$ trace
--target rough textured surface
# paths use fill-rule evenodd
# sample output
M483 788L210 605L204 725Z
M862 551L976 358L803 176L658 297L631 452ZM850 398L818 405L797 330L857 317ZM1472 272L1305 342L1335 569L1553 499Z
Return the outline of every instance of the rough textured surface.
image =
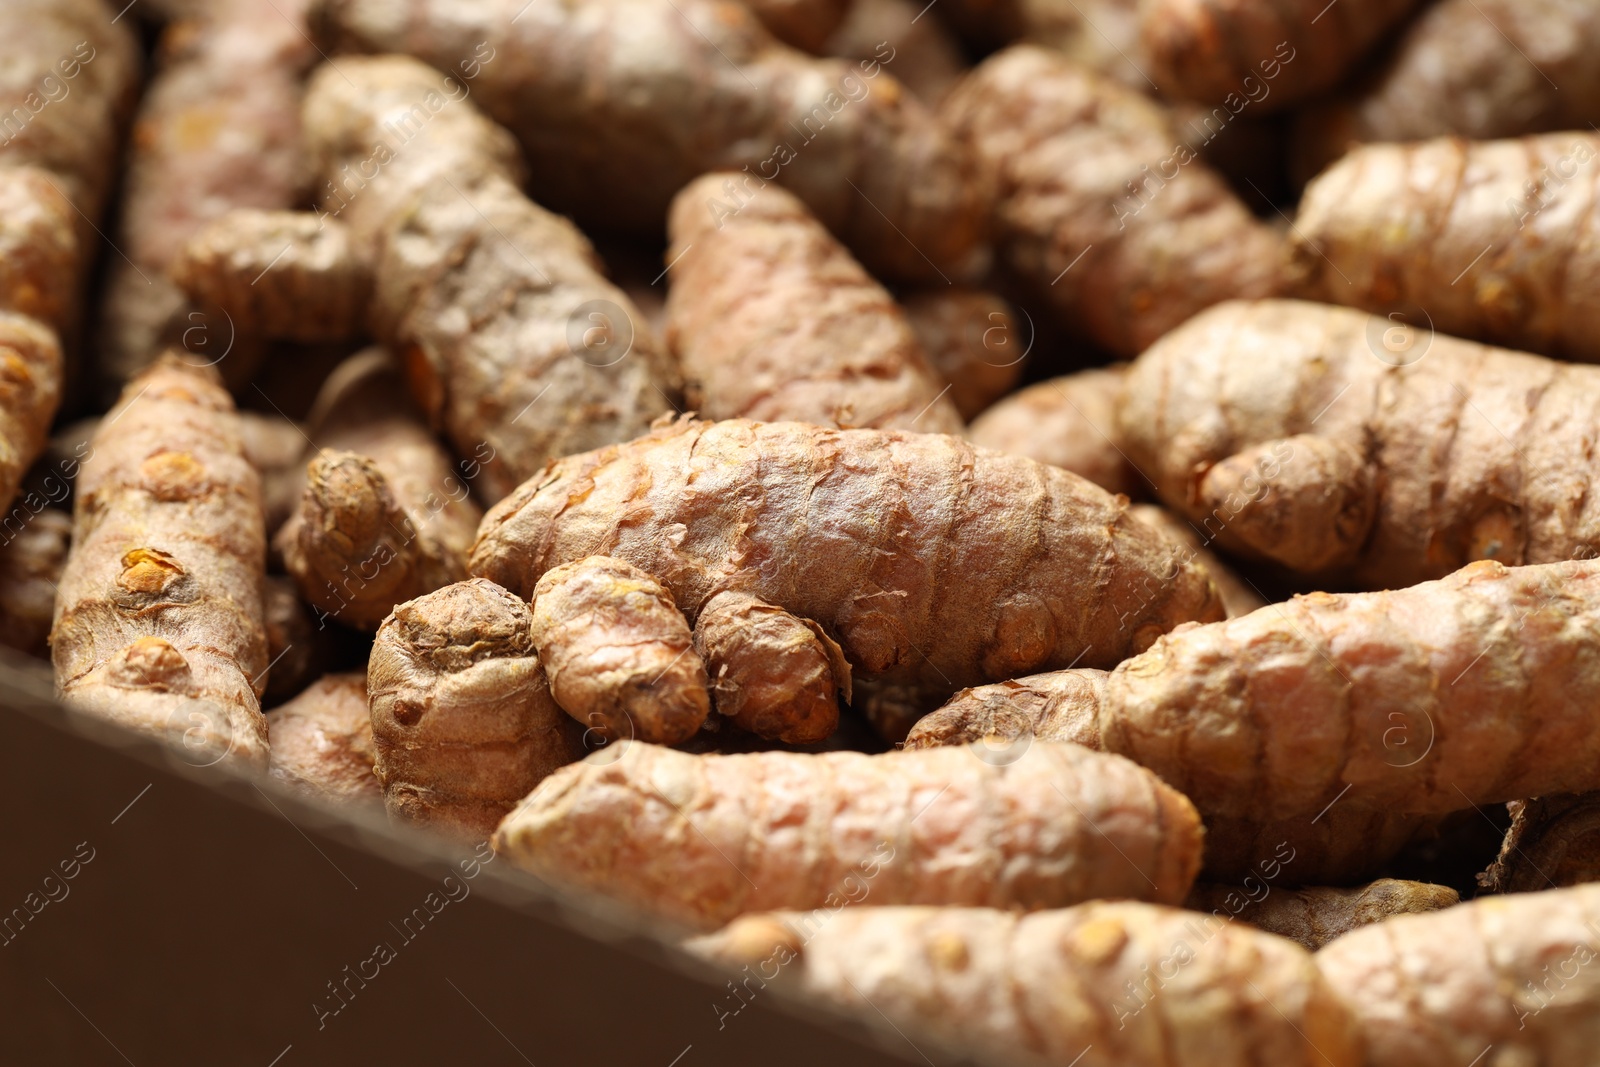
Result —
M1528 892L1600 881L1600 793L1553 795L1509 803L1513 819L1496 861L1476 879L1481 887L1496 893Z
M1436 911L1459 904L1459 894L1453 889L1433 884L1385 878L1354 888L1311 887L1300 889L1270 888L1256 882L1241 886L1211 883L1196 884L1184 906L1243 922L1297 942L1314 951L1351 930L1400 915Z
M1223 623L1179 629L1111 673L1098 723L1104 748L1133 758L1182 791L1208 816L1293 818L1314 815L1331 804L1393 813L1438 814L1495 801L1600 787L1600 739L1592 729L1592 697L1600 652L1592 637L1600 620L1600 561L1583 561L1515 568L1484 560L1439 581L1391 592L1305 595Z
M907 736L903 747L909 750L981 742L997 750L1019 751L1028 738L1041 741L1068 741L1099 750L1098 716L1107 676L1103 670L1071 669L1028 676L960 691L942 707L920 719Z
M1033 339L1016 319L1010 303L996 293L979 289L940 287L918 290L903 298L904 313L934 370L951 386L947 397L963 419L970 419L1012 390L1022 373L1024 360Z
M1593 239L1600 186L1600 135L1585 131L1477 143L1447 138L1412 144L1371 145L1354 149L1307 187L1289 241L1294 286L1306 297L1382 313L1401 309L1410 323L1457 335L1572 360L1600 362L1600 248Z
M727 590L711 598L700 611L693 633L694 649L706 666L716 712L742 729L762 737L797 744L820 742L831 735L839 723L839 696L848 701L851 691L851 670L842 650L816 623L796 617L745 592Z
M995 237L999 262L1066 326L1119 355L1131 356L1201 309L1226 298L1270 296L1279 286L1280 237L1253 217L1222 180L1183 143L1160 104L1037 46L1014 46L986 60L946 99L941 115L988 168L997 186Z
M293 205L307 182L301 167L300 101L303 75L318 55L305 33L305 0L231 0L167 25L159 40L154 77L141 100L130 143L117 232L110 235L124 255L111 257L98 328L100 368L113 388L134 375L166 344L184 343L198 363L222 358L219 368L233 380L242 380L254 352L213 308L194 308L164 273L187 240L214 219L237 207L283 209Z
M309 607L301 598L293 580L283 575L268 574L263 583L263 618L266 631L268 660L271 665L262 697L264 706L270 707L281 703L301 692L324 672L330 649L326 631L319 627Z
M1356 143L1416 141L1451 133L1478 140L1563 129L1586 129L1600 117L1600 69L1592 60L1600 41L1600 9L1585 0L1441 0L1428 6L1401 34L1381 66L1342 97L1302 114L1297 130L1297 168L1304 181Z
M920 752L799 754L786 752L696 756L636 741L555 773L500 825L494 846L519 866L566 885L602 892L684 925L710 930L745 912L821 906L851 878L867 880L873 903L977 905L1037 909L1111 896L1177 902L1187 893L1199 866L1202 829L1188 801L1135 764L1067 744L1036 744L1015 761L985 761L982 749L944 748Z
M924 7L913 0L850 0L848 13L822 47L823 54L859 62L879 60L889 64L894 77L926 104L935 105L969 67L960 44L938 17L922 17Z
M891 297L791 193L737 172L718 172L689 183L674 199L669 216L671 286L668 297L668 342L681 363L686 380L686 404L704 417L807 422L827 426L897 428L939 433L959 432L962 421L903 313Z
M1149 73L1165 94L1211 104L1223 103L1230 93L1242 98L1270 78L1270 91L1256 106L1264 110L1278 111L1331 88L1416 5L1416 0L1348 0L1330 5L1324 0L1143 0L1139 5L1141 41Z
M325 675L297 697L266 715L271 746L269 774L312 796L333 803L382 802L383 790L372 769L376 757L364 672Z
M699 730L711 708L706 667L693 648L690 627L668 591L652 576L619 559L593 555L549 570L540 578L531 597L533 608L532 637L556 702L569 716L610 740L635 739L671 744L688 740Z
M287 568L324 625L329 619L359 630L374 631L395 605L465 578L465 562L481 513L450 457L414 412L398 369L384 350L369 350L346 361L325 383L311 416L310 434L321 448L308 464L305 486L295 512L278 533L276 543ZM477 463L463 463L462 472L479 472Z
M932 1032L981 1053L1027 1057L1020 1062L1082 1067L1129 1067L1135 1063L1171 1067L1242 1067L1261 1063L1291 1067L1356 1067L1363 1062L1350 1013L1318 976L1313 957L1289 941L1207 916L1147 904L1098 902L1026 915L979 908L874 907L750 916L715 934L689 943L692 950L766 981L777 980L876 1023L885 1019L904 1033Z
M131 727L168 737L192 763L213 763L222 759L262 767L267 763L267 729L258 704L268 665L262 601L266 538L257 475L244 457L230 398L214 374L168 357L128 384L122 404L101 423L78 477L73 547L61 579L51 640L58 693L64 701Z
M482 108L517 134L530 155L532 194L540 203L589 223L651 235L659 233L671 197L689 181L710 170L746 168L789 189L878 276L936 281L963 268L981 239L985 221L984 192L970 163L923 107L892 78L892 64L814 58L778 45L744 6L727 0L605 0L574 6L562 0L485 0L464 9L456 0L423 0L398 9L386 0L325 0L328 34L344 49L409 53L451 71L488 47L499 57L484 61L471 89Z
M484 496L496 500L550 459L640 435L669 406L676 375L628 298L605 279L592 248L574 226L523 196L517 149L507 132L482 116L467 97L469 85L481 100L489 71L513 66L509 59L484 66L477 81L459 81L404 57L345 57L315 73L306 94L305 129L324 211L349 225L359 254L376 258L372 327L402 361L414 395L435 425L444 428L458 455L481 460ZM530 9L520 26L536 25L537 9Z
M1365 1067L1459 1067L1480 1056L1486 1064L1536 1064L1542 1067L1577 1067L1591 1062L1600 1034L1600 909L1600 886L1583 886L1536 894L1486 898L1428 915L1403 916L1347 934L1317 953L1316 960L1327 984L1351 1007L1366 1045Z
M0 508L10 508L29 466L47 447L50 424L59 404L63 382L63 357L56 332L43 322L27 315L0 310Z
M239 208L215 219L188 240L168 267L172 280L200 304L220 307L240 334L310 343L343 340L359 334L371 294L371 265L354 251L348 229L338 221L303 212Z
M974 444L1050 464L1083 476L1108 491L1134 497L1147 495L1149 488L1119 448L1115 440L1117 399L1127 366L1120 364L1111 367L1091 369L1029 385L1000 401L973 422L967 434Z
M69 550L72 521L64 511L47 507L28 517L20 529L13 532L8 521L0 545L0 643L33 656L44 658L49 656L47 640L51 628L56 592Z
M1133 365L1118 418L1122 447L1168 505L1228 549L1259 553L1274 545L1304 550L1316 543L1324 565L1332 548L1344 578L1369 587L1397 587L1443 576L1476 559L1489 558L1511 565L1593 556L1600 545L1600 494L1589 493L1590 427L1600 420L1600 371L1421 332L1352 310L1290 301L1232 303L1209 310L1161 340ZM1316 535L1295 540L1286 527Z
M1157 505L1136 504L1130 509L1135 518L1160 531L1192 551L1194 561L1203 566L1217 588L1228 619L1244 615L1265 606L1267 601L1255 586L1237 573L1214 553L1196 529L1187 521L1170 511Z
M524 601L487 581L460 582L399 606L380 628L372 649L367 676L373 734L377 752L375 771L391 818L416 824L465 840L483 841L505 814L551 771L583 754L582 733L552 700L531 639L532 612Z
M895 688L890 697L918 714L931 710L958 688L1071 665L1110 667L1183 620L1221 618L1221 604L1208 577L1173 560L1178 546L1127 516L1126 504L1077 477L1027 460L976 449L952 436L866 430L836 431L795 424L702 423L683 420L628 444L560 460L489 510L468 568L526 597L549 568L599 553L626 560L662 581L691 620L714 593L738 588L819 625L843 647L858 687L866 678Z

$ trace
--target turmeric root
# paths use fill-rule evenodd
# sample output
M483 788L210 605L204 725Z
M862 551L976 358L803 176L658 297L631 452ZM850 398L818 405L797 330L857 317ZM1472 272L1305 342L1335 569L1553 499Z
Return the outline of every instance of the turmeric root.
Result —
M1476 559L1489 558L1514 566L1591 555L1600 539L1600 499L1588 492L1588 442L1580 428L1600 417L1600 371L1422 332L1352 310L1291 301L1233 302L1200 314L1147 351L1130 370L1119 412L1119 440L1133 463L1154 482L1161 499L1219 545L1307 572L1328 572L1368 587L1397 587L1443 576Z
M1399 308L1425 310L1426 322L1413 313L1413 323L1453 334L1572 360L1600 363L1600 314L1590 297L1600 273L1600 253L1587 238L1596 214L1595 191L1600 185L1600 137L1591 133L1559 133L1513 140L1472 143L1449 137L1417 144L1373 145L1354 149L1307 187L1289 243L1294 284L1307 297L1383 313Z
M783 752L695 756L639 742L624 742L619 754L598 754L555 773L500 824L493 845L520 867L557 882L609 894L667 919L705 931L745 913L784 907L821 907L856 881L868 882L873 903L938 903L1038 909L1109 896L1177 902L1187 893L1199 866L1202 829L1186 799L1134 764L1067 744L1037 743L1015 761L986 762L980 749L944 748L920 752L799 754Z
M209 764L225 759L264 768L268 760L267 729L258 702L269 664L262 611L265 541L257 472L245 461L230 398L213 371L187 366L175 356L163 359L130 384L119 407L101 423L78 477L73 547L62 575L51 636L57 691L63 701L133 728L166 736L185 749L188 760Z
M48 442L50 423L59 404L63 380L63 357L56 332L43 322L28 315L0 310L0 508L10 508L30 464L43 452Z
M1326 984L1351 1008L1363 1041L1366 1067L1458 1067L1478 1057L1482 1063L1575 1067L1590 1062L1600 1031L1600 955L1600 886L1581 886L1534 894L1484 898L1430 914L1402 916L1351 932L1319 951L1315 958Z
M246 458L257 471L261 481L263 506L269 538L281 527L298 505L304 481L305 453L310 442L302 428L296 423L280 415L267 415L242 410L238 416L242 447Z
M320 625L331 619L358 630L374 631L395 605L465 578L465 562L481 513L447 454L414 413L399 372L385 351L373 348L346 361L324 385L311 419L311 437L324 447L308 464L305 488L296 510L275 538L286 567L317 612Z
M995 748L1021 749L1014 743L1031 739L1042 741L1069 741L1099 751L1098 713L1104 695L1107 673L1099 670L1070 668L962 690L943 706L920 719L907 735L903 747L908 750L983 742Z
M380 628L370 655L367 679L376 756L375 771L390 816L469 841L482 841L510 809L551 771L583 754L582 731L553 702L531 638L532 613L526 603L488 581L459 582L397 607Z
M1182 621L1219 619L1222 609L1209 577L1173 557L1180 550L1161 535L1126 517L1126 505L1077 477L1027 460L979 450L951 436L867 430L837 431L801 425L680 421L633 442L558 461L489 510L468 568L526 597L546 570L599 552L626 561L660 580L690 620L720 590L734 587L815 623L842 646L857 686L863 678L898 685L904 698L929 711L960 687L1073 664L1110 667Z
M1131 356L1198 311L1225 298L1269 296L1279 288L1280 237L1254 218L1226 185L1182 141L1158 103L1034 46L1014 46L984 61L942 105L943 117L991 172L1002 193L996 208L996 253L1000 264L1070 328L1118 355Z
M454 0L420 0L397 10L385 0L329 0L322 6L325 35L344 50L409 53L448 71L471 63L473 94L485 111L517 134L531 158L531 192L540 204L600 227L654 236L660 231L671 197L693 179L710 170L740 170L787 187L876 275L906 281L942 281L966 269L983 237L986 220L985 192L967 155L890 75L892 51L858 63L809 57L779 45L744 6L727 0L598 0L577 8L559 0L491 0L464 12ZM639 43L644 53L615 47L623 37Z
M1349 0L1329 6L1310 0L1143 0L1139 7L1141 41L1151 76L1166 94L1214 105L1247 98L1260 111L1279 111L1331 88L1416 5L1416 0Z
M402 362L411 390L431 422L445 430L459 458L481 462L483 494L496 499L542 468L547 459L638 436L669 407L676 376L626 295L604 279L591 245L571 224L533 204L520 190L521 168L509 134L483 117L466 97L465 85L404 57L348 58L316 72L307 91L304 128L322 185L323 212L348 224L357 250L376 249L371 325Z
M307 343L344 340L360 333L372 287L370 263L351 247L351 236L343 223L308 213L240 208L223 215L191 237L168 268L172 279L198 302L222 308L238 333Z
M815 53L819 52L855 4L852 0L747 0L746 4L774 37L796 48Z
M1297 942L1313 951L1356 928L1387 920L1394 916L1435 911L1459 904L1459 893L1445 886L1387 878L1350 889L1319 887L1296 889L1204 883L1196 885L1184 905L1191 909L1208 912L1225 919L1233 918Z
M1116 401L1127 367L1121 363L1111 367L1091 369L1029 385L1001 401L972 422L967 436L977 445L1037 460L1081 475L1110 492L1136 497L1148 494L1147 485L1116 444Z
M266 715L271 745L269 774L306 793L334 803L381 802L383 793L373 769L376 756L364 672L325 675L292 700Z
M1187 547L1193 554L1193 559L1206 570L1218 590L1227 618L1240 617L1267 605L1267 601L1255 587L1212 552L1193 526L1167 509L1155 505L1137 504L1130 509L1135 518L1159 530L1173 540Z
M72 524L70 517L62 510L46 507L30 518L14 534L8 527L0 544L0 643L35 657L48 657L48 640L56 593L69 549Z
M851 0L848 11L824 44L820 53L838 58L868 63L882 58L885 45L895 79L927 105L935 106L969 67L959 42L937 17L923 17L923 7L912 0Z
M668 590L648 574L619 559L594 555L547 571L533 590L531 636L549 682L550 695L569 716L610 740L634 738L652 742L677 743L694 736L710 711L706 665L693 648L691 631Z
M1600 74L1591 59L1600 42L1600 12L1590 4L1553 0L1440 0L1427 6L1402 33L1379 68L1345 94L1300 115L1295 133L1296 170L1303 182L1346 151L1352 143L1415 141L1452 134L1478 141L1552 130L1588 128L1600 115Z
M1557 795L1510 802L1512 821L1499 854L1488 870L1477 876L1478 885L1493 893L1528 892L1600 881L1600 794L1587 793L1575 795Z
M796 744L818 743L831 735L839 723L839 696L850 699L850 668L841 648L815 623L796 617L747 593L730 590L715 594L700 611L693 633L694 648L706 667L716 712L741 728L759 736Z
M984 290L948 287L923 289L903 298L904 313L935 372L950 385L948 397L963 420L971 419L1013 389L1022 373L1023 363L1032 339L1022 331L1009 303L997 294Z
M269 573L263 583L263 618L267 640L268 661L271 665L262 697L265 706L278 705L300 693L314 680L323 674L332 649L328 634L319 628L291 578Z
M752 993L772 980L872 1021L883 1018L903 1034L931 1033L990 1058L997 1053L1025 1057L1015 1062L1101 1067L1159 1063L1173 1067L1234 1067L1266 1063L1286 1067L1355 1067L1363 1062L1350 1011L1329 989L1308 952L1284 939L1210 916L1134 902L1093 902L1066 909L1025 914L985 908L872 906L746 916L718 933L689 942L690 950L744 972L743 986Z
M947 433L959 431L963 424L905 317L892 298L810 214L800 200L778 186L761 186L745 175L714 172L690 183L674 198L669 217L671 286L668 297L668 342L683 366L687 404L709 419L750 418L765 421L793 420L827 426L898 428ZM723 197L732 197L738 206L729 212Z

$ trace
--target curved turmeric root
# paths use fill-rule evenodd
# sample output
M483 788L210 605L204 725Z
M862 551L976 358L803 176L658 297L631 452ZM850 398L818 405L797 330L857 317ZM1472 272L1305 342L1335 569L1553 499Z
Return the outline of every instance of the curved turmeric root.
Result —
M848 701L851 691L850 667L838 645L818 626L744 592L726 591L713 596L700 611L693 632L694 649L705 664L716 712L741 728L759 736L799 745L828 739L839 723L839 696Z

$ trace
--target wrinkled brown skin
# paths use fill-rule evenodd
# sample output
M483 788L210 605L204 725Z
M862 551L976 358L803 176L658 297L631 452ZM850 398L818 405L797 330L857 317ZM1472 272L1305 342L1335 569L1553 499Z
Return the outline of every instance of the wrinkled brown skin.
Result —
M1188 801L1133 763L1067 744L1037 743L1015 760L986 761L981 748L942 748L918 752L801 754L786 752L697 756L639 742L626 742L555 773L508 816L494 835L495 849L523 869L560 884L609 895L655 915L697 930L711 930L746 912L823 906L863 881L873 903L975 905L1036 910L1105 896L1180 902L1199 869L1202 828Z
M0 310L0 508L10 508L29 466L47 447L50 423L59 405L63 383L63 357L56 332L40 320L21 314Z
M293 580L281 574L267 574L263 587L263 605L270 669L262 699L265 708L278 705L300 693L312 682L322 675L334 653L331 632L318 626L311 609L302 599Z
M727 590L712 597L700 611L693 632L694 649L705 665L716 712L742 729L762 737L795 744L819 743L829 737L839 724L839 696L848 701L851 694L850 668L842 650L816 623L801 619L746 592Z
M1221 618L1221 603L1208 577L1195 567L1173 564L1178 546L1126 515L1126 503L1064 471L980 449L946 435L830 430L802 425L679 421L634 442L559 461L489 510L468 568L525 596L551 567L599 553L626 560L660 580L690 620L717 591L738 588L817 624L844 649L858 687L865 679L896 688L899 699L921 714L943 702L955 689L1070 665L1110 667L1182 621Z
M795 48L814 53L819 53L853 7L857 6L854 0L746 0L746 5L775 38Z
M255 467L261 480L263 504L269 538L278 530L294 510L299 501L304 481L305 454L310 446L307 436L298 424L279 415L242 411L238 413L239 431L246 459Z
M1118 364L1111 367L1090 369L1030 385L1003 399L972 422L967 435L976 445L1028 458L1076 473L1110 492L1136 497L1148 495L1148 486L1116 444L1116 403L1127 365Z
M51 639L58 695L64 702L182 746L189 761L207 765L221 760L261 768L268 762L267 731L258 703L269 665L262 598L266 548L258 475L245 459L230 397L215 373L167 356L129 384L122 404L101 423L78 477L73 549L62 574Z
M851 0L846 15L820 50L825 55L860 62L887 60L895 78L919 99L934 107L969 67L960 43L937 17L921 18L921 6L912 0Z
M1028 738L1040 741L1069 741L1099 751L1098 715L1107 677L1103 670L1071 669L1028 676L960 691L943 706L919 720L906 738L903 747L910 750L981 742L998 751L1019 751Z
M1036 46L1014 46L986 60L955 89L940 110L942 118L990 171L998 189L995 242L998 262L1067 327L1118 355L1131 357L1197 311L1224 299L1269 296L1280 287L1281 237L1254 218L1219 176L1193 156L1158 103ZM1159 172L1166 160L1172 179Z
M338 804L382 802L383 790L373 770L376 755L364 672L324 675L289 702L266 715L271 745L269 775L315 798Z
M737 172L708 174L687 185L674 199L669 216L668 344L680 361L687 382L685 403L704 417L807 422L823 426L893 428L938 433L959 433L963 423L903 313L891 297L789 191Z
M747 916L715 934L688 942L690 950L724 964L754 992L765 979L833 1005L876 1025L887 1019L902 1035L931 1033L977 1054L973 1062L1005 1054L1008 1062L1083 1067L1219 1067L1260 1063L1292 1067L1358 1067L1363 1063L1350 1012L1320 979L1313 958L1294 943L1245 926L1177 909L1133 902L1093 902L1070 908L1025 914L985 908L865 907Z
M1365 1067L1459 1067L1493 1047L1482 1063L1577 1067L1591 1063L1600 1034L1600 899L1600 886L1590 885L1529 894L1483 898L1431 914L1402 916L1351 932L1318 952L1315 959L1326 982L1352 1010L1366 1047Z
M1410 322L1455 335L1570 360L1600 363L1600 308L1592 296L1600 281L1600 253L1589 235L1600 221L1600 136L1586 130L1480 143L1448 138L1414 144L1361 146L1352 150L1307 187L1288 244L1295 290L1308 298L1357 307L1380 314L1401 308Z
M668 591L653 577L623 560L592 556L547 571L533 590L532 638L549 682L551 695L567 714L607 740L632 739L671 744L688 740L697 733L711 710L706 666L693 647L691 629Z
M522 169L514 140L473 107L483 82L449 79L412 59L347 57L318 70L307 89L304 125L324 211L350 227L357 254L375 259L375 288L369 316L376 334L400 359L415 397L433 425L444 430L459 457L483 463L481 493L496 500L553 458L637 436L670 407L677 372L626 295L606 280L593 249L573 225L529 200L521 191ZM392 123L407 116L408 141Z
M671 199L686 183L708 171L742 169L781 181L880 278L907 281L945 281L973 265L986 229L986 192L971 162L923 106L893 78L893 63L817 59L778 44L743 5L727 0L598 0L576 7L562 0L484 0L464 9L458 0L419 0L398 9L386 0L322 0L325 35L343 50L408 53L449 72L480 69L471 87L475 102L518 136L529 155L532 197L590 227L659 235Z
M919 290L901 299L905 316L934 370L951 387L947 396L963 420L970 420L1014 388L1023 370L1023 363L1032 339L1020 326L1008 301L994 292L978 289L942 287Z
M1148 72L1167 96L1221 105L1231 93L1241 99L1269 90L1251 105L1264 112L1283 110L1331 88L1417 5L1415 0L1345 0L1329 7L1325 0L1141 0L1139 6L1140 38Z
M1600 880L1600 793L1554 795L1509 803L1513 819L1495 863L1476 877L1479 885L1492 893L1533 892L1549 888L1566 887Z
M532 613L526 603L490 582L473 580L458 583L398 606L380 628L369 659L367 682L378 777L390 817L467 841L484 841L503 817L549 773L583 754L583 732L553 702L531 638Z
M318 55L305 34L304 13L308 0L236 0L211 6L199 17L172 22L163 30L157 50L155 73L141 101L130 141L117 233L110 234L123 255L112 257L98 327L100 368L113 389L134 375L166 344L184 344L198 359L213 360L231 339L235 346L218 366L225 376L242 383L255 350L213 308L192 306L164 273L191 236L233 208L285 209L297 202L307 182L301 163L300 103L303 76Z
M1198 532L1189 523L1168 510L1157 505L1135 504L1131 510L1135 518L1159 530L1193 551L1195 560L1204 567L1211 577L1219 592L1228 618L1239 617L1266 606L1267 601L1253 585L1233 570L1208 548Z
M308 343L344 340L359 335L372 291L371 264L355 253L348 228L336 220L320 218L314 213L239 208L211 222L184 245L168 268L170 278L199 304L220 307L240 334Z
M374 631L395 605L465 578L465 560L482 514L448 454L414 412L398 369L385 351L372 348L347 360L325 383L312 412L310 435L321 447L307 465L305 484L295 512L278 532L274 542L304 596L317 611L319 626L331 621L359 630ZM463 464L463 471L481 471L481 467Z
M1600 621L1600 562L1582 561L1514 568L1482 560L1444 579L1390 592L1304 595L1227 622L1179 629L1111 672L1099 718L1102 745L1148 766L1191 798L1203 814L1242 818L1313 816L1336 801L1342 807L1428 816L1533 795L1600 788L1600 740L1592 730L1592 699L1600 656L1591 635Z
M45 508L28 517L19 530L12 532L8 522L0 543L0 643L34 657L49 658L47 639L50 631L56 592L69 550L72 522L68 513L52 508Z
M1118 416L1120 444L1166 504L1228 550L1260 555L1272 544L1292 550L1283 563L1316 544L1323 564L1338 559L1335 580L1371 588L1396 588L1443 576L1478 558L1518 565L1592 556L1600 544L1600 495L1588 491L1590 448L1585 428L1600 420L1600 370L1415 331L1354 310L1294 301L1234 302L1208 310L1166 337L1135 362L1126 383ZM1358 481L1327 481L1329 471L1352 468L1339 454L1360 458ZM1232 499L1207 507L1206 496L1216 497L1224 473L1241 487ZM1236 455L1260 460L1222 466Z
M1298 119L1294 140L1295 169L1302 183L1357 143L1418 141L1453 134L1477 141L1562 129L1586 129L1600 118L1600 69L1592 60L1600 44L1600 9L1582 0L1440 0L1426 7L1399 36L1379 69L1324 105L1307 109Z
M1197 883L1183 906L1241 922L1295 941L1313 952L1351 930L1396 916L1441 910L1459 903L1459 893L1448 887L1413 881L1381 879L1366 885L1350 888L1309 887L1300 889L1268 888L1264 897L1259 883L1245 887L1214 883Z

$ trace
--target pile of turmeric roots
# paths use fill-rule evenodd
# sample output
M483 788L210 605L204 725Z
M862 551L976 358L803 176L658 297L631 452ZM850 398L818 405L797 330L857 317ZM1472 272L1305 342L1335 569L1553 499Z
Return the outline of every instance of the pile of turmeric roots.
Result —
M0 641L51 662L63 704L167 740L176 759L274 777L287 789L495 851L557 892L611 898L750 988L772 985L994 1062L1091 1067L1579 1067L1600 1044L1600 291L1600 2L1590 0L587 0L152 0L120 14L103 0L7 0L0 31Z

